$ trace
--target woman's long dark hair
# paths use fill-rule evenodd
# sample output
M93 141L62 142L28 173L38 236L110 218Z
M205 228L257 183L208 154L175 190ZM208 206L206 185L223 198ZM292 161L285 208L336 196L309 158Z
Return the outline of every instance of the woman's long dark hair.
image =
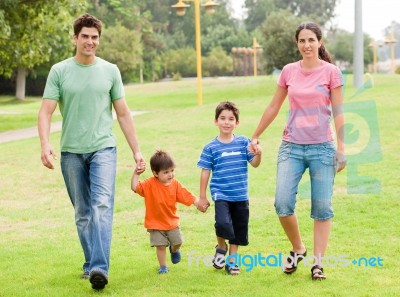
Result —
M306 29L310 30L316 34L318 41L321 41L322 37L322 32L320 28L316 23L310 22L306 22L301 24L300 25L297 29L295 34L296 42L298 42L298 37L301 30ZM319 58L327 62L332 63L333 63L333 60L330 54L325 48L322 42L318 52Z

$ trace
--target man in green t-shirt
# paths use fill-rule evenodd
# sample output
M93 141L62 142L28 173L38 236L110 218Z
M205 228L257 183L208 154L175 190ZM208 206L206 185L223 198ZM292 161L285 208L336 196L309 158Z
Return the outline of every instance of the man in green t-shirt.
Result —
M145 171L145 162L139 148L135 128L130 111L124 98L124 89L120 73L117 66L95 56L100 39L102 24L100 20L88 14L84 14L74 22L74 41L76 48L75 56L53 65L49 73L38 118L38 128L41 145L41 159L44 166L54 170L53 159L56 159L56 154L49 141L51 119L58 103L63 119L60 148L61 152L61 169L69 196L75 211L75 220L85 259L82 278L89 278L93 289L102 290L108 282L108 277L114 201L116 166L116 141L112 128L113 119L111 107L114 107L119 124L133 153L134 160L141 171Z

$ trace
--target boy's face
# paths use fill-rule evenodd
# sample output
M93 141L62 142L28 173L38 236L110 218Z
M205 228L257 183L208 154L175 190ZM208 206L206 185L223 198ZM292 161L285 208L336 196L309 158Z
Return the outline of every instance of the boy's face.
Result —
M167 185L171 184L171 183L174 178L174 168L172 167L167 169L161 170L157 173L153 171L153 174L162 184Z
M221 134L232 134L234 130L239 123L236 119L233 112L230 110L223 110L215 121L215 125L219 128Z

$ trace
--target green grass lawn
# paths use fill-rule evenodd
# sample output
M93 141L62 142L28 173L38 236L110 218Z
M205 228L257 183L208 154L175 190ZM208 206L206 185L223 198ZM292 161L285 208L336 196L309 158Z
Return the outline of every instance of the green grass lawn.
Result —
M204 264L203 259L213 254L215 245L213 208L203 215L193 207L179 206L182 228L185 241L182 247L182 263L171 265L168 275L157 275L158 262L143 225L144 205L142 198L130 191L130 178L134 166L130 151L116 122L115 129L118 140L118 159L114 227L109 284L103 292L93 292L88 281L79 279L83 258L74 223L73 212L64 185L59 164L51 171L43 167L40 160L40 145L37 138L0 144L0 296L88 296L100 294L106 296L350 296L400 296L399 267L396 255L400 253L400 225L398 217L400 205L398 148L400 144L400 104L396 95L400 93L399 76L374 76L374 87L358 91L352 87L351 77L346 81L345 95L347 123L348 168L336 177L334 199L335 215L327 253L329 264L324 267L328 279L323 282L311 282L310 267L300 266L296 273L288 276L282 273L279 267L254 267L249 273L244 266L240 275L235 278ZM126 86L127 98L131 110L149 111L134 118L136 124L142 152L148 161L155 149L164 149L172 154L177 164L176 178L198 195L200 170L196 166L202 147L218 133L213 121L215 105L221 100L233 100L240 108L240 123L235 134L251 135L274 91L276 78L266 76L254 78L228 78L203 80L204 104L197 107L196 82L191 80ZM250 168L250 213L249 246L240 248L240 254L270 256L273 265L273 256L289 253L290 245L279 223L273 207L277 151L286 117L287 107L286 102L283 109L269 129L262 135L263 161L258 169ZM18 103L10 98L0 97L0 123L2 131L34 125L41 98L31 98L28 102ZM303 239L311 255L312 249L312 221L309 217L310 210L309 189L306 175L300 185L297 209ZM51 141L58 152L60 133L53 133ZM5 111L23 113L18 116L4 116ZM151 176L149 170L143 176Z

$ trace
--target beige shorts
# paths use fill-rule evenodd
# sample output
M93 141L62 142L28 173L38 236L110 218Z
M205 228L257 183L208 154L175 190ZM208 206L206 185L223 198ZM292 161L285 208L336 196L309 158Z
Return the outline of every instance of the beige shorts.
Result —
M150 229L146 230L150 233L150 242L151 246L169 246L169 245L173 246L184 243L183 242L183 237L179 226L175 228L174 229L165 231L166 230L158 230Z

